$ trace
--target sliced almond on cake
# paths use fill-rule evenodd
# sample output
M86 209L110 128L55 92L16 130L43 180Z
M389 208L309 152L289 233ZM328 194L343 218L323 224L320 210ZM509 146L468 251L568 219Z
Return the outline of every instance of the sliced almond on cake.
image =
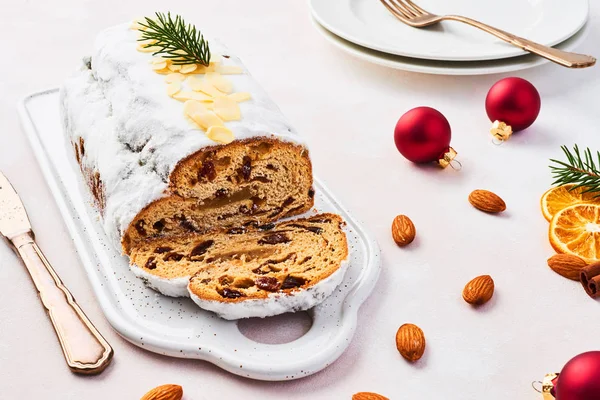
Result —
M218 97L224 94L221 92L210 83L196 76L193 76L188 79L188 82L193 91L202 92L212 97Z
M194 71L198 68L198 65L194 64L184 64L183 66L182 64L180 71L182 74L186 74L190 73Z
M165 78L165 83L182 82L186 80L184 79L188 78L184 75L176 72L168 74ZM169 69L171 69L171 65L169 65Z
M229 129L225 127L219 126L212 126L208 128L206 135L208 138L218 143L225 144L231 143L235 138L233 132Z
M204 102L212 102L213 98L212 97L200 92L186 91L181 91L176 93L173 97L174 98L181 101L194 100Z
M217 68L217 72L218 72L223 75L230 74L241 74L244 72L242 67L231 65L221 65Z
M241 113L240 108L237 102L227 97L218 97L214 99L213 105L214 111L223 121L241 120Z
M227 96L229 98L237 102L241 102L246 101L251 99L251 94L247 92L235 92L237 93L232 93Z
M215 126L219 126L224 127L224 123L214 112L210 111L201 111L189 116L197 124L203 129L207 130L211 127Z
M227 94L232 92L233 86L232 82L225 78L218 72L208 72L205 76L206 81L208 82L220 91Z
M181 82L177 81L170 83L167 86L167 94L172 97L173 96L180 91L182 87Z
M191 118L192 115L203 112L207 112L208 108L202 102L195 100L187 100L184 104L184 112L187 116Z

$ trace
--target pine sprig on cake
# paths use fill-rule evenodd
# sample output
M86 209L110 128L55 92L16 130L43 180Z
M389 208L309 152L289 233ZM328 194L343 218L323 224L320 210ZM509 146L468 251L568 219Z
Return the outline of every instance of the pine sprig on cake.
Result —
M556 180L552 184L560 186L570 184L574 184L573 189L582 187L586 189L582 193L595 193L596 197L600 197L600 151L594 156L591 150L587 148L582 152L576 144L572 151L565 146L560 146L567 158L566 162L553 159L549 160L555 164L550 166L553 176Z
M161 48L152 55L160 55L164 58L171 59L173 64L181 65L192 64L197 64L208 66L210 61L211 55L208 43L204 38L201 32L192 24L186 24L182 17L177 15L173 18L169 11L167 14L156 12L156 19L145 17L145 21L138 22L138 24L146 29L140 30L140 36L139 41L144 41L153 42L153 44L147 44L143 47L156 47Z

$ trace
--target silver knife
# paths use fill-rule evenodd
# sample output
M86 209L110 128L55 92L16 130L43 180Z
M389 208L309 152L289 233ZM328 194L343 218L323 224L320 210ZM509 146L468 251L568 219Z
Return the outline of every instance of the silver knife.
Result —
M0 233L12 246L27 268L43 304L46 309L58 337L66 361L72 372L83 374L93 374L102 372L111 361L114 352L110 345L102 336L77 304L69 290L65 287L35 242L33 231L22 201L6 177L0 171Z

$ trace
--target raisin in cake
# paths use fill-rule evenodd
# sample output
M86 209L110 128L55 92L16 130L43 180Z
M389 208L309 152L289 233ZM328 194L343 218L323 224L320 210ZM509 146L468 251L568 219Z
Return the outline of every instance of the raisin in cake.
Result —
M187 235L174 238L160 238L148 240L132 250L131 257L134 273L146 281L148 285L164 294L172 296L185 296L189 294L200 307L214 312L227 319L234 319L250 316L266 316L311 308L327 297L342 280L347 256L347 246L341 218L333 214L321 214L312 217L259 226L237 227L199 235Z
M80 70L63 85L61 95L63 122L75 157L101 212L105 230L111 240L128 254L137 241L152 237L205 231L215 227L240 225L254 221L263 224L307 211L313 205L312 172L308 152L302 140L290 126L277 107L248 73L239 60L215 41L210 41L211 53L222 55L222 64L228 67L238 67L242 73L226 75L236 93L249 93L250 100L239 103L242 118L225 123L236 139L228 144L221 144L211 139L184 115L183 102L167 96L165 74L156 73L151 64L152 54L138 51L137 33L126 24L107 29L97 37L94 54L82 63Z
M252 78L239 59L216 41L210 40L211 62L183 65L152 54L152 43L139 43L140 24L115 26L98 35L93 54L84 60L76 74L66 81L61 90L61 109L70 149L100 212L104 230L115 246L130 258L131 269L150 286L168 296L190 296L200 306L228 318L272 315L312 307L329 295L342 279L348 250L340 216L328 214L274 224L278 220L304 213L313 206L312 167L306 145L287 122L277 107Z

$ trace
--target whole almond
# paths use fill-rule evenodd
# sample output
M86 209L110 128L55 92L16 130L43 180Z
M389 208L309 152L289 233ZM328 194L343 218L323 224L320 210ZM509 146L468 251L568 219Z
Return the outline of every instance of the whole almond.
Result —
M464 300L469 304L477 306L487 303L493 296L495 287L493 279L488 275L482 275L473 279L465 285L462 295Z
M413 223L410 218L404 215L399 215L394 218L391 230L393 239L398 246L402 247L407 245L411 243L414 239L416 235L416 229Z
M489 213L497 213L505 211L506 207L505 203L499 196L492 192L485 190L474 190L469 196L469 202L476 208L482 211Z
M401 355L407 360L413 362L419 360L424 354L426 343L425 337L423 331L416 325L408 323L401 326L396 333L396 346Z
M388 398L378 394L370 392L361 392L357 393L352 396L352 400L389 400Z
M183 396L183 390L181 386L173 384L168 384L156 387L145 394L140 400L181 400Z
M579 281L581 271L587 264L584 260L574 255L566 254L556 254L548 259L547 263L550 268L555 272L564 277L572 280Z

